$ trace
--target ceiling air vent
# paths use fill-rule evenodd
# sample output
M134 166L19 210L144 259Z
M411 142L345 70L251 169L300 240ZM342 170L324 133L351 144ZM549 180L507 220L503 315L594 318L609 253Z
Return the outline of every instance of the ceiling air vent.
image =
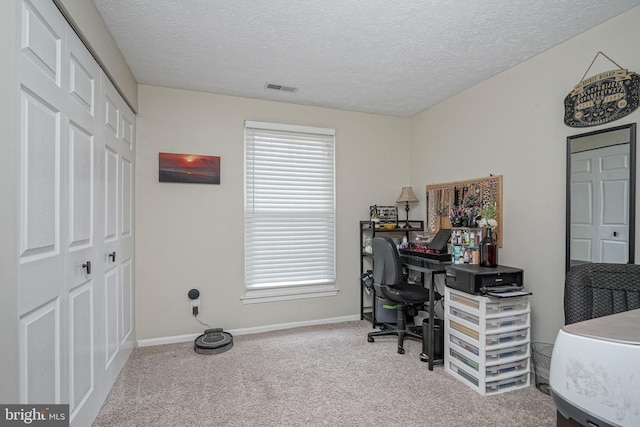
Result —
M295 87L293 87L280 85L276 84L268 83L265 86L265 88L274 90L283 91L287 92L294 93L299 89Z

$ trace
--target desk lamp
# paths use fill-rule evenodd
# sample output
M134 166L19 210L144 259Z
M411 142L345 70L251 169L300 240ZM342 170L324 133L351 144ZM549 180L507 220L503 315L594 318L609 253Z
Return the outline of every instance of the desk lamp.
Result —
M412 187L403 187L400 195L396 202L397 203L405 202L406 220L406 224L401 228L411 228L408 218L408 214L410 209L409 202L414 203L419 201L414 194Z

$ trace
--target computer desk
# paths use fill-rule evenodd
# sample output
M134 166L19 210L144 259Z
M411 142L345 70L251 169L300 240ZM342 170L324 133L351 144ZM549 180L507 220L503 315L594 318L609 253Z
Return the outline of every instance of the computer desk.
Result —
M426 338L428 341L428 354L421 354L421 359L428 361L428 369L432 371L435 364L444 364L444 359L435 359L434 353L435 345L434 323L435 293L435 276L439 274L446 274L446 267L452 264L451 262L445 262L413 255L400 254L401 264L409 270L417 271L421 273L421 283L429 288L429 316L428 335ZM425 272L428 278L428 284L425 280ZM444 327L441 332L444 333Z

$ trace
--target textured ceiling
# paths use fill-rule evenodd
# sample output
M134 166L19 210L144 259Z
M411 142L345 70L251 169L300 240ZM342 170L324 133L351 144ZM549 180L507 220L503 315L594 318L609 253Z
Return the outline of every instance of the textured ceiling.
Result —
M138 83L244 97L408 117L640 4L638 0L259 0L94 0ZM267 83L300 88L294 93L265 89Z

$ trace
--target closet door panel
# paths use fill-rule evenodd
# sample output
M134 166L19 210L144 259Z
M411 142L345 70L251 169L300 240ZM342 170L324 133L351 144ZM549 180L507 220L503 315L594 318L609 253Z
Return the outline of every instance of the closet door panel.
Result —
M118 314L119 310L118 303L118 299L119 277L117 268L113 268L105 273L105 301L104 299L106 317L104 325L105 329L106 349L105 358L106 362L102 369L109 369L118 354L119 349L118 328Z
M133 225L133 202L132 198L133 188L133 162L121 155L121 165L120 169L121 173L121 193L120 230L120 239L126 239L132 237Z
M126 153L128 157L133 154L134 146L134 137L135 129L133 113L123 104L123 108L121 116L122 118L121 127L122 125L122 145L123 153Z
M76 288L70 293L70 302L69 306L70 316L70 368L70 387L69 396L71 419L75 418L86 402L90 400L95 389L95 380L94 357L95 352L94 331L94 299L93 284L90 280Z
M21 76L21 80L31 80L35 76L41 76L45 78L37 77L32 83L43 85L51 83L59 87L63 84L63 63L62 59L63 53L63 40L66 30L66 22L51 2L33 2L24 0L21 6L20 56L29 61L32 65L29 70L22 70L28 76Z
M61 218L64 207L61 191L61 170L62 166L61 147L62 133L60 112L52 106L23 87L20 94L21 112L20 135L21 156L20 163L20 200L19 213L22 222L18 231L19 241L19 273L21 277L18 293L18 307L20 313L25 313L56 298L64 291L62 253L64 246L62 240Z
M120 325L121 323L120 339L121 345L127 347L132 347L133 337L133 264L131 258L128 258L121 266L121 314Z
M109 88L108 83L105 82L102 86L103 93L104 99L103 105L104 107L104 126L107 132L107 139L106 141L107 145L113 146L116 151L119 149L116 147L120 132L120 120L119 111L116 102L114 101L115 95Z
M107 145L104 150L105 171L104 182L105 205L103 235L105 243L111 243L117 240L118 236L118 201L119 197L118 180L119 158L119 154Z
M20 94L21 114L21 154L20 175L21 194L20 213L23 222L19 232L20 256L23 263L59 254L60 249L60 232L59 228L60 214L60 150L61 128L60 111L35 94L23 87Z
M61 403L62 389L61 379L63 375L61 371L61 336L60 299L55 299L21 316L20 321L21 386L20 398L23 403L35 402Z
M70 57L70 77L69 75L70 87L69 89L70 99L74 101L78 108L85 110L86 113L93 118L95 114L96 105L95 103L97 84L99 78L98 69L92 65L93 59L88 57L88 52L80 52L81 46L74 46L76 50L71 50ZM78 39L76 44L82 43Z
M94 244L93 207L95 198L94 145L94 138L91 134L71 123L69 133L69 160L70 186L68 190L70 195L70 201L68 221L69 225L69 249L83 248Z

